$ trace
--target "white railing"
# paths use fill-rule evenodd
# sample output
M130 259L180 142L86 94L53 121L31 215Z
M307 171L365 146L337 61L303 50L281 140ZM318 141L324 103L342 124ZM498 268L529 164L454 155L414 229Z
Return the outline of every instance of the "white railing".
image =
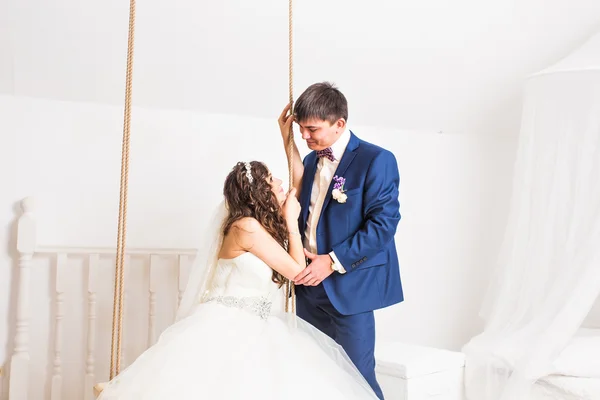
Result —
M25 199L22 203L23 214L18 221L17 243L19 272L18 294L16 320L16 332L14 340L14 349L10 364L9 395L9 399L28 399L29 369L30 356L29 351L29 299L30 273L36 240L36 227L33 212L33 200Z
M33 198L22 200L23 214L19 217L17 238L18 262L18 291L17 296L14 345L8 372L9 400L51 399L49 400L93 399L92 387L100 381L105 381L107 373L98 373L98 360L108 365L110 336L112 328L112 307L115 249L98 247L39 246L37 242ZM147 308L144 340L138 341L139 335L134 335L135 349L123 344L122 366L126 366L142 351L154 343L162 330L171 322L186 284L188 269L196 253L194 249L127 248L125 263L125 285L124 338L128 329L135 325L139 328L143 319L139 311ZM51 318L42 318L35 324L46 328L32 332L31 321L45 310L32 309L32 296L43 295L43 286L51 288L46 294L51 300ZM32 279L32 273L38 274L38 260L42 266L50 266L49 281L34 290L32 285L40 280ZM46 351L33 352L30 343L34 335L37 349L43 348L36 341L47 342ZM73 368L65 359L65 351L69 351L69 360L81 361L81 368ZM76 274L82 276L80 291L73 287L73 278ZM81 319L73 318L75 304L81 304ZM79 330L83 337L79 352L76 344ZM170 307L158 307L171 300ZM74 259L79 260L76 266L71 265ZM145 278L136 282L139 275ZM66 320L70 316L70 325Z

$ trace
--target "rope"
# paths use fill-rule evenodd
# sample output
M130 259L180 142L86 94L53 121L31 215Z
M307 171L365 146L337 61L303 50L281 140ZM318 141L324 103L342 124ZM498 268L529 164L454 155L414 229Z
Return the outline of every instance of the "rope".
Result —
M123 132L121 167L120 194L117 245L116 264L113 311L113 321L111 347L110 376L111 381L120 371L123 315L124 279L124 254L126 239L127 202L129 167L130 131L131 113L131 104L133 61L135 17L135 0L130 0L130 7L128 41L126 76L125 102Z
M289 0L288 15L288 59L289 69L288 73L289 85L289 103L293 104L293 0ZM288 153L288 157L289 179L290 187L293 186L293 160L294 138L292 125L290 125L288 140L288 145L287 149ZM293 106L290 109L290 115L293 115Z
M288 0L288 41L289 83L289 103L293 104L293 0ZM292 124L290 125L287 150L288 154L289 182L290 189L293 186L294 181L293 174L294 137ZM295 313L296 311L295 286L289 279L286 283L285 311ZM290 115L293 115L293 106L290 110Z
M289 102L293 104L293 0L289 0L288 15L288 53L289 61L288 59L289 65ZM292 110L289 111L292 112Z
M130 6L128 40L126 78L125 102L122 149L119 211L114 295L113 312L113 322L111 346L110 379L112 380L120 371L122 337L124 284L124 254L126 238L127 203L128 187L131 109L135 21L135 0L130 0ZM288 16L289 50L289 102L293 103L293 0L289 0ZM296 313L295 290L294 283L287 281L286 311ZM290 186L293 186L293 150L294 140L292 127L290 130L288 146L289 158L289 176Z

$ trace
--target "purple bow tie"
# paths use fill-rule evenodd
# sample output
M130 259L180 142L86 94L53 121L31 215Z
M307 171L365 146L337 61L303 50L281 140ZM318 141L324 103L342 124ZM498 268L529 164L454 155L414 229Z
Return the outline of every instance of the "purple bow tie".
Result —
M331 147L329 147L322 150L318 150L317 152L317 156L321 158L321 157L325 157L331 161L335 161L335 158L332 151Z

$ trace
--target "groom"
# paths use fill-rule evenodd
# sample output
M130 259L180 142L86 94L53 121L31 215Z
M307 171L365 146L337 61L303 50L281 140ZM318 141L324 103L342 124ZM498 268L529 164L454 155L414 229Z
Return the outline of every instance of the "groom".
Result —
M346 98L334 85L325 82L314 84L306 89L297 100L293 116L286 116L290 106L285 107L279 121L284 139L293 120L298 124L302 137L311 151L302 162L297 148L294 149L294 180L302 209L299 220L299 231L303 237L308 266L295 278L298 316L330 336L341 345L381 400L383 395L375 374L375 323L373 311L404 301L394 236L400 219L399 206L399 172L394 155L389 151L360 139L347 128L348 110Z

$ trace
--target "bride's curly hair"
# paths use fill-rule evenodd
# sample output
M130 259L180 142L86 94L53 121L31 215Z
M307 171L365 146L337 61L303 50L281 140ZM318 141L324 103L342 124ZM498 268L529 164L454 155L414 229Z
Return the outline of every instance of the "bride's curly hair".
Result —
M225 179L223 191L226 205L228 209L228 215L223 225L223 236L227 235L235 222L245 217L255 218L282 247L287 250L289 233L279 202L270 185L271 176L269 170L263 163L256 161L250 161L252 182L247 175L247 170L245 162L238 162ZM282 286L287 279L273 269L272 281Z

